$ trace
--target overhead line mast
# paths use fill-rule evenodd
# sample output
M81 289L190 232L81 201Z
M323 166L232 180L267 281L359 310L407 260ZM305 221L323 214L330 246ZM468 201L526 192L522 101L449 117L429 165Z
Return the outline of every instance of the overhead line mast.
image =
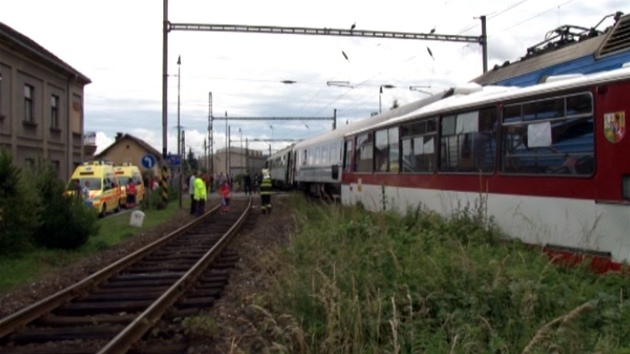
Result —
M439 41L478 43L482 46L482 57L483 73L487 72L487 64L488 60L487 49L486 16L480 16L482 30L481 36L448 35L444 34L385 31L361 30L349 29L295 27L265 26L210 24L178 23L171 23L168 19L168 0L163 0L163 29L162 92L163 160L166 160L167 148L167 88L168 74L167 70L168 64L168 33L172 31L207 31L275 34L313 35L357 37L388 39L405 39ZM164 202L168 201L168 195L164 193ZM163 167L163 180L166 173ZM286 118L277 117L277 119L286 120ZM305 120L297 117L292 119ZM213 118L211 114L210 124Z

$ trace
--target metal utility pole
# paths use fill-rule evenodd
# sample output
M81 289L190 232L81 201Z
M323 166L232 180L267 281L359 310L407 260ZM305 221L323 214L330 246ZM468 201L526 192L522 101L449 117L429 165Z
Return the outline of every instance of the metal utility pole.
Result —
M208 121L208 131L209 153L209 161L210 159L209 172L211 177L214 176L214 168L213 145L213 122L212 96L212 92L209 92L209 101L208 106L209 104Z
M181 100L180 100L181 78L181 73L180 69L181 65L181 56L178 56L177 64L178 66L178 75L177 73L178 80L178 84L177 105L177 133L178 131L177 141L180 142L181 140L181 133L180 112L180 104ZM178 146L177 151L178 156L181 156L181 152L180 145L178 142Z
M204 155L205 153L204 160L204 164L206 171L207 173L208 171L208 163L207 146L207 140L208 139L204 138Z
M184 163L184 159L183 159L181 151L185 151L185 144L184 146L185 138L185 131L181 131L181 137L178 141L178 155L180 159L179 177L179 181L178 183L179 189L178 193L179 197L179 207L181 210L182 206L182 196L184 169L183 170Z
M231 131L230 133L231 128L232 127L228 126L227 133L227 140L226 144L227 148L226 170L226 174L230 174L231 160L231 152L230 154L231 146L230 142L231 136Z
M168 176L167 153L167 86L168 74L167 70L168 66L168 32L170 31L168 19L168 0L163 0L163 47L162 70L162 141L163 139L162 150L161 189L162 196L162 200L164 204L168 203Z
M486 17L487 16L484 15L480 16L481 24L481 31L480 44L482 48L482 57L483 69L483 73L486 73L488 69L488 57L487 42L486 21Z

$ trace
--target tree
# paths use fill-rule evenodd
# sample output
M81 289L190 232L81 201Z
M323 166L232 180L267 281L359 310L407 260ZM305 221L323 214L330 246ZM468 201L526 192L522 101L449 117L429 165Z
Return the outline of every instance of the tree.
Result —
M194 154L191 148L190 147L187 156L187 161L188 165L192 171L198 170L199 168L199 164L198 160Z
M39 215L36 194L34 189L28 187L21 170L13 164L13 159L8 150L1 148L0 151L0 253L9 254L23 251L31 245L32 238L34 230L39 226Z
M89 237L98 233L99 227L97 223L97 211L90 207L86 207L82 198L77 198L65 194L65 184L57 176L56 172L47 161L39 161L37 168L33 172L33 183L37 192L41 212L40 217L42 222L35 231L34 240L42 246L50 248L73 249L81 246L86 243Z

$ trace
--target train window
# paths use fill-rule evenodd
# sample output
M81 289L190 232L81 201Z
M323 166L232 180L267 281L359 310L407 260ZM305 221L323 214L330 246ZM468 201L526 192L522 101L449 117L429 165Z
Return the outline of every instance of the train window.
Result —
M400 163L399 162L400 158L399 156L400 152L399 145L399 131L398 127L388 129L389 153L389 168L388 172L399 172L400 168L399 167Z
M593 110L591 97L589 93L584 93L582 94L570 96L566 98L566 112L567 116L582 114L590 114Z
M444 117L442 123L441 149L439 170L446 172L469 172L474 173L494 171L496 146L496 132L497 112L495 106L463 113L455 115Z
M506 106L503 110L503 121L506 122L510 122L521 121L522 119L522 105L512 105L510 106Z
M344 171L350 171L350 167L352 166L353 146L353 142L352 140L349 140L345 141L345 154L343 162L343 167Z
M317 165L321 165L323 161L322 160L322 150L323 146L322 148L321 146L316 148L316 160L315 164Z
M445 136L450 136L455 135L455 131L457 118L456 114L452 116L447 116L442 119L442 135Z
M355 162L356 166L355 171L360 172L373 172L373 144L373 134L367 133L368 134L363 134L357 137Z
M553 175L563 174L575 176L591 176L594 172L594 124L592 96L588 93L556 97L551 99L534 102L522 103L523 111L528 110L530 116L535 117L535 121L512 123L505 120L502 127L502 169L503 173Z
M324 145L321 149L321 158L320 163L321 165L325 165L329 164L330 161L329 156L329 147L328 145Z
M398 134L398 127L385 129L375 132L375 140L376 142L374 151L375 163L375 168L377 172L398 172L399 166L398 159L399 161Z
M435 169L435 152L437 119L433 118L407 125L400 128L401 141L402 145L402 172L406 173L421 172L433 172Z

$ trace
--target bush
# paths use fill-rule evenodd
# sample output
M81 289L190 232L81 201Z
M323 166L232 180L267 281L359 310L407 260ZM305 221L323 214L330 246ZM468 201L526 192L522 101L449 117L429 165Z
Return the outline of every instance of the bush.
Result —
M31 244L31 239L33 232L38 225L38 215L36 207L36 198L33 189L26 186L22 177L22 172L17 166L13 165L13 160L11 154L5 149L0 149L0 253L7 254L23 251Z
M96 222L98 218L95 210L85 206L83 200L64 195L65 187L62 181L58 179L54 170L46 164L41 164L34 172L35 187L38 192L42 224L37 228L34 238L37 243L45 247L52 248L72 249L77 248L85 244L90 236L98 233L99 228Z

